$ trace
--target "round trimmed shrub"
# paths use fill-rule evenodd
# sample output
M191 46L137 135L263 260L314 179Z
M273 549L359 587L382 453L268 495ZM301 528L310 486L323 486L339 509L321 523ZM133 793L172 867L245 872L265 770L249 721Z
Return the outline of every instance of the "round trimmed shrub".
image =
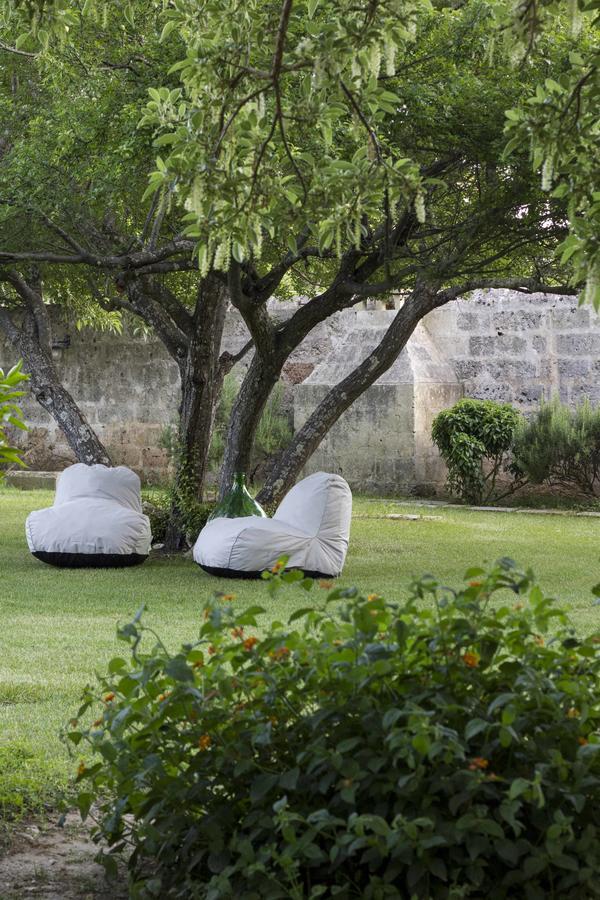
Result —
M261 607L246 608L232 596L219 596L205 605L199 640L172 655L134 619L118 635L130 645L130 656L113 658L98 688L87 688L82 706L67 735L70 745L92 751L78 768L79 808L85 817L93 806L102 859L110 871L120 850L127 850L131 897L190 898L424 898L591 898L600 894L600 705L598 701L599 635L579 639L551 598L506 559L487 571L471 568L457 593L428 577L412 584L407 600L398 603L352 590L331 590L319 603L294 613L286 626L275 622L256 632ZM270 589L295 579L312 586L298 573L274 573Z
M522 418L521 414L509 404L472 399L462 399L451 408L442 411L435 417L432 427L432 438L448 468L448 486L450 491L470 503L480 504L499 499L497 488L498 476L504 471L509 472L508 454L511 448L515 432ZM513 492L515 485L508 488L503 487L501 497Z

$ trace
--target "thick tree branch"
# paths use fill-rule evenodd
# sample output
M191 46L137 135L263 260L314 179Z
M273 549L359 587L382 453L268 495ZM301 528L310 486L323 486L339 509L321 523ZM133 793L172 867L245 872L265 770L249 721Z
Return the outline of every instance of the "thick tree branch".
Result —
M233 354L228 351L225 351L221 354L219 362L222 375L226 375L254 346L254 342L251 338L237 353Z
M186 356L189 342L189 337L178 328L162 306L148 294L136 279L127 283L127 291L130 303L136 314L155 330L169 353L180 367Z

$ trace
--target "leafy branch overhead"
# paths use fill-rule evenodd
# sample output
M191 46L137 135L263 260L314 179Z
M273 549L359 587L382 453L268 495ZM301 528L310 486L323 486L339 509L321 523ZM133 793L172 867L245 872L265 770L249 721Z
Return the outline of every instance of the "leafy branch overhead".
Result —
M407 109L402 90L415 38L447 11L433 10L427 0L381 0L371 3L332 3L327 0L284 0L280 3L249 0L242 5L214 0L185 0L169 5L118 0L110 5L94 0L10 0L3 15L19 14L26 25L14 48L25 54L57 37L64 41L77 27L83 14L105 24L110 17L130 27L151 8L160 23L161 41L177 48L167 81L151 88L141 123L154 129L159 155L150 176L149 195L159 192L163 203L180 202L187 208L185 234L195 242L201 272L228 269L230 258L240 263L260 260L266 236L286 245L294 258L339 256L349 248L361 249L380 238L379 248L389 261L391 226L399 204L413 209L419 222L425 220L428 195L436 183L423 172L422 161L396 140L389 120L402 118ZM574 283L585 281L584 299L600 303L598 99L599 95L597 15L593 0L575 2L528 0L521 4L477 4L479 17L488 22L484 65L497 65L499 55L510 52L516 77L547 55L547 41L562 45L564 60L550 78L541 74L537 87L508 112L508 154L528 145L542 188L567 201L571 235L562 246L563 260L574 263ZM571 36L561 27L566 14Z

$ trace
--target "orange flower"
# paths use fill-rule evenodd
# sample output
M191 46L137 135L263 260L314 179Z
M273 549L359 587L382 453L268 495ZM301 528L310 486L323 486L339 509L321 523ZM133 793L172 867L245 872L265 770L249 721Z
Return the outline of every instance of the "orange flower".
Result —
M463 654L462 659L463 663L469 667L472 668L478 667L480 659L478 653L468 651Z
M198 743L199 749L202 751L208 750L212 743L211 737L207 733L200 736Z
M281 660L286 658L290 655L290 650L285 646L280 647L276 649L277 650L272 651L270 655L272 659L277 660Z
M210 644L208 648L208 652L210 655L214 655L217 651L217 650L213 644Z
M332 589L334 585L334 582L327 580L320 580L319 582L319 586L321 589L328 590Z
M480 580L473 580L468 583L469 587L476 588L478 588L482 586L482 581Z
M77 775L78 777L82 777L86 771L86 767L85 764L82 760L79 764L77 771Z
M278 562L271 568L271 572L276 575L280 572L283 568L284 567L282 562Z
M236 597L236 594L232 593L230 593L222 595L221 599L225 602L229 602L233 601Z
M258 638L252 636L243 641L243 646L246 651L251 651L258 642Z
M578 736L578 742L581 746L585 746L589 743L588 739L582 736Z
M487 769L489 765L489 761L485 758L481 757L474 757L469 765L469 769L474 771L477 770L483 770Z
M545 646L545 641L543 637L539 635L535 635L534 634L533 639L536 644L541 647Z
M242 627L237 627L233 629L231 633L232 637L242 639L244 634L244 628Z
M103 720L102 718L98 718L100 719L96 719L92 724L92 728L93 726L94 728L102 726L103 722Z
M110 692L106 694L105 694L102 700L106 703L113 701L115 698L115 694L114 692Z
M203 660L198 660L194 662L192 667L195 669L201 668L205 665L204 664Z
M375 593L372 593L367 596L367 600L368 602L372 602L378 599L379 599L379 595Z
M572 707L568 709L566 714L568 718L577 718L580 716L580 712L577 708L573 707Z
M159 694L157 698L157 702L161 702L167 699L171 693L171 691L169 690L163 693Z

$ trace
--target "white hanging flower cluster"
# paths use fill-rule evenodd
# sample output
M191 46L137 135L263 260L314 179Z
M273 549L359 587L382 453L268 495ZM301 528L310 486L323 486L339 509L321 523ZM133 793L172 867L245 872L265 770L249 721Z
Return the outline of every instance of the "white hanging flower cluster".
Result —
M590 268L588 272L584 295L584 303L597 304L597 297L600 287L600 265L595 265Z
M552 156L548 156L544 161L542 168L541 189L546 192L550 191L552 188L554 169L554 162Z
M415 197L414 203L414 207L416 216L419 223L422 224L426 221L426 217L425 198L423 193L420 190Z

